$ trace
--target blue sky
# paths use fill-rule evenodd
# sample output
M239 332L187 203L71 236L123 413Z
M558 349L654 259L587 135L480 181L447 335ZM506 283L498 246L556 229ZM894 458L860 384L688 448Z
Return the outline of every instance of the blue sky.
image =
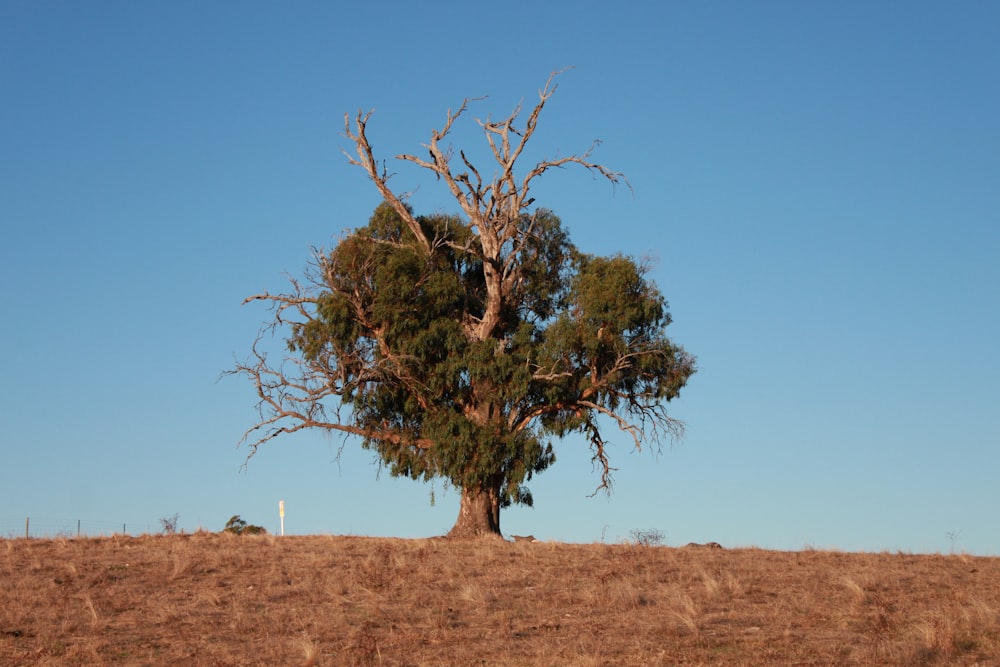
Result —
M530 106L551 71L570 66L540 121L534 157L581 151L600 138L597 160L627 175L635 191L614 190L579 169L554 172L535 190L539 204L557 211L583 251L656 257L654 277L671 304L673 337L699 358L699 370L671 411L689 427L683 440L660 453L633 451L628 437L614 434L615 493L588 498L598 482L582 438L557 442L557 464L532 483L536 507L505 512L504 532L577 542L625 540L632 530L659 529L669 544L714 540L728 546L1000 554L1000 53L1000 7L994 2L711 2L514 2L501 6L384 2L369 10L362 3L0 2L0 271L3 317L0 333L0 535L22 535L26 516L39 534L61 532L158 531L161 518L178 515L180 528L219 530L233 513L275 531L279 498L287 502L286 532L420 537L445 533L458 512L456 491L381 475L357 443L313 432L273 442L241 469L248 451L235 446L255 417L253 389L243 380L218 376L246 353L266 312L241 300L263 290L280 291L307 263L311 246L330 246L343 230L363 224L380 197L344 155L343 114L375 108L369 134L380 157L416 151L463 97L480 97L454 139L475 155L484 147L472 117L504 116L521 100ZM393 182L420 212L456 211L441 187L402 163Z

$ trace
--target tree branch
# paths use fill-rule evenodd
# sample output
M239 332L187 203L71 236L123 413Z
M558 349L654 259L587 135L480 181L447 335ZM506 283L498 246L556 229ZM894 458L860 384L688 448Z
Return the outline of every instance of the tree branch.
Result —
M304 370L300 380L294 381L280 369L273 368L267 364L267 356L259 351L255 342L252 351L254 362L238 363L234 369L226 374L240 374L248 376L254 384L259 399L257 407L260 417L258 423L246 430L238 444L248 444L250 451L247 460L253 456L262 444L284 433L292 433L311 428L334 431L421 449L430 449L435 443L427 438L409 438L399 430L366 428L339 421L339 410L334 420L327 418L323 400L343 395L343 387L328 377L325 383L316 382L317 374L309 369L307 364L297 359L285 359ZM259 433L256 439L250 440Z
M354 158L345 151L346 156L351 164L361 166L368 174L385 200L391 204L417 239L424 251L429 254L431 247L419 224L400 197L395 194L388 186L388 181L391 177L384 166L379 170L372 148L366 134L366 128L373 111L363 114L359 109L355 121L356 130L352 132L349 115L344 115L345 136L354 142L358 158Z

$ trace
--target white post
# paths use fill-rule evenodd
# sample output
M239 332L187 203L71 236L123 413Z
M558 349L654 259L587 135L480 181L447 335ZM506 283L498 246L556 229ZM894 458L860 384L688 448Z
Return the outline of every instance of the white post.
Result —
M283 500L279 500L279 505L280 527L280 535L284 537L284 524L285 508Z

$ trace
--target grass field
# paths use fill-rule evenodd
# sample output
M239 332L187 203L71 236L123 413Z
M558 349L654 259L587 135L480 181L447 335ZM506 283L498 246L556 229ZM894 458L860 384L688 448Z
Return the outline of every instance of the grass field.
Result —
M514 665L1000 665L1000 559L963 556L682 548L635 545L479 542L322 536L284 537L199 533L191 535L0 540L0 665L363 665L367 666Z

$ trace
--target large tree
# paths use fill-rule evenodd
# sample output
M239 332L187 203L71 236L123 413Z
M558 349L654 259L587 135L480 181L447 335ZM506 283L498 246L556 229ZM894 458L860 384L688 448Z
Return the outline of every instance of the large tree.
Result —
M447 115L442 130L433 130L423 156L404 154L396 158L433 172L459 205L457 215L416 215L404 195L389 188L390 172L376 158L367 134L371 112L345 118L345 134L356 150L350 161L364 169L383 199L366 225L344 235L330 252L316 251L312 269L285 294L262 293L246 299L269 302L274 317L262 331L285 331L288 352L276 366L256 343L249 360L232 371L250 377L259 396L260 420L243 435L252 456L259 446L283 433L316 428L358 437L362 446L375 451L392 474L427 480L441 476L461 491L461 506L451 536L500 535L500 509L513 503L533 503L525 483L555 461L551 439L583 433L600 476L599 489L610 487L612 470L604 433L608 427L628 433L637 448L677 435L681 426L665 409L694 371L694 360L664 333L670 319L664 298L647 275L647 266L629 257L586 255L572 244L558 217L547 208L534 207L530 191L536 179L551 169L575 164L617 185L624 177L590 160L595 144L584 153L544 160L522 170L518 161L535 133L540 114L556 88L551 77L522 125L520 104L502 121L478 120L495 163L489 178L463 153L442 144L471 101Z

